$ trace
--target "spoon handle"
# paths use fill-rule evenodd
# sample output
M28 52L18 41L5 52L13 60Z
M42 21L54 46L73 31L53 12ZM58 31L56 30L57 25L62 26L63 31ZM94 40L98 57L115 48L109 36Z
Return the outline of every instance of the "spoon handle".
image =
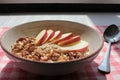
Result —
M102 62L101 63L98 67L98 71L99 70L105 73L109 73L110 71L110 56L111 46L111 42L109 42L108 45L108 47L105 55Z

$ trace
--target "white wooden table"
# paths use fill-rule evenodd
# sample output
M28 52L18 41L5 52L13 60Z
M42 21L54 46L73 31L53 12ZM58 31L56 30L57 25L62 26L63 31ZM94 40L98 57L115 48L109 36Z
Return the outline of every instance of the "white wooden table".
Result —
M14 14L10 15L0 15L0 28L5 27L11 27L24 23L33 21L48 20L65 20L77 22L81 23L91 26L99 25L97 26L104 25L108 25L113 24L120 25L120 13L82 13L78 14L78 13L76 14L25 14L25 15L23 14L19 15L21 14L13 15Z

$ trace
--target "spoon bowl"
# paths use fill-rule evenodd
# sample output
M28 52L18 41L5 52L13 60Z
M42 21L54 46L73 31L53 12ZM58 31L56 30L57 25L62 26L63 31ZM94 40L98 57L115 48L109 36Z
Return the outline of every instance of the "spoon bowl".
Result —
M120 38L116 35L119 35L119 31L120 31L118 27L115 25L113 24L109 26L108 27L104 32L103 36L105 40L105 41L109 43L109 42L113 43L118 41L119 39ZM117 37L117 41L116 39Z
M104 32L103 36L105 40L108 44L108 47L105 55L102 62L101 63L98 67L98 70L103 72L108 73L110 72L110 54L111 48L111 44L119 41L120 37L120 31L119 27L115 26L117 25L111 24L113 25L108 26Z

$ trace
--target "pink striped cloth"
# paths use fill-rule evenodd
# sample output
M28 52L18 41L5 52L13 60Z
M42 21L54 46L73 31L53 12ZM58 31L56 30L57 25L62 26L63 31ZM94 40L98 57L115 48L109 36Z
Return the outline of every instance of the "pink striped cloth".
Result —
M103 58L104 55L107 47L107 43L105 42L104 41L104 46L101 51L99 55L97 56L95 60L88 65L83 68L86 68L82 71L78 71L67 75L61 76L47 76L37 75L30 73L27 72L20 69L16 66L15 67L14 62L10 61L6 56L1 48L0 49L0 80L38 80L36 79L43 80L120 80L120 40L117 44L113 44L112 46L110 58L111 70L112 71L108 74L104 74L98 71L97 68ZM101 35L101 37L104 30L105 30L106 26L97 26L93 28L96 29ZM7 27L4 27L0 29L0 36L6 31L10 28Z

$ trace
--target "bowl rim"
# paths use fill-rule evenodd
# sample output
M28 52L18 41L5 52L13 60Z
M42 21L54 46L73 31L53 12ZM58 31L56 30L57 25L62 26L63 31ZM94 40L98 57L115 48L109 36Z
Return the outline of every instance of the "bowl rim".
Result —
M41 21L33 21L24 23L14 26L2 34L0 39L0 43L1 47L5 53L6 54L7 54L15 58L16 59L26 62L32 63L43 64L60 64L67 63L76 62L83 61L95 55L102 49L104 42L103 38L99 33L98 31L87 25L77 22L65 20L43 20ZM82 25L90 28L96 32L99 36L101 41L100 46L98 49L89 55L86 56L80 59L73 60L67 61L57 62L49 63L51 62L46 62L34 61L22 58L16 56L11 53L5 49L2 43L2 38L5 37L3 36L9 32L9 30L10 30L14 28L16 28L26 24L37 23L38 22L67 22L71 23L72 22L73 23Z

